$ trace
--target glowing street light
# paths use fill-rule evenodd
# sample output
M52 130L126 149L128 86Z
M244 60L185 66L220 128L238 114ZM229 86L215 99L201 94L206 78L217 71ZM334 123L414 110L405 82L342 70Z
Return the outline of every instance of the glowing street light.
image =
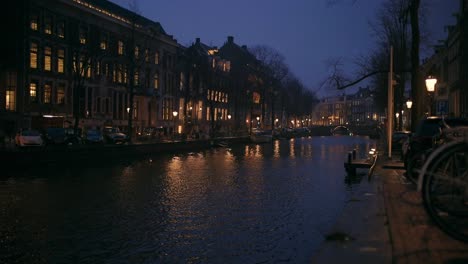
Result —
M173 134L175 140L176 126L176 118L178 114L178 112L174 110L172 113L173 115L173 121L174 123Z
M432 115L433 99L435 88L436 82L437 84L437 80L436 78L432 76L428 76L425 81L427 91L429 92L430 96L430 100L429 115Z

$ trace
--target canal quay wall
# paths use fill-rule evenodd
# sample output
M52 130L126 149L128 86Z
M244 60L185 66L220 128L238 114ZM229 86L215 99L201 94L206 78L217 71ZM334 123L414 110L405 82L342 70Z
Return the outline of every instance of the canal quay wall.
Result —
M326 235L325 240L312 259L311 263L406 263L423 263L427 264L438 263L468 263L468 244L456 240L447 235L433 223L429 216L425 211L421 195L414 184L406 180L404 166L399 156L388 157L388 153L385 153L385 142L379 142L379 155L375 169L369 181L367 179L367 173L358 173L356 177L360 177L360 183L356 185L356 189L353 197L351 197L338 220Z
M72 162L80 162L85 163L102 162L116 160L129 159L166 153L174 153L188 151L196 151L220 146L220 143L229 145L236 144L244 144L250 142L248 137L231 137L227 138L220 138L213 140L191 140L181 141L149 142L135 142L131 144L107 145L83 145L34 147L19 149L13 146L8 147L0 151L0 155L2 163L2 167L18 168L18 166L29 166L49 164L62 164Z

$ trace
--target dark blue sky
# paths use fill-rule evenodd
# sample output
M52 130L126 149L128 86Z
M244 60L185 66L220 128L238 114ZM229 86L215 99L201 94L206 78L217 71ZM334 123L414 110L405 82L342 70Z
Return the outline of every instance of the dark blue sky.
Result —
M341 0L340 4L331 7L327 5L328 0L237 0L233 1L207 0L114 0L112 1L128 9L130 2L135 2L139 13L152 20L160 22L167 33L174 36L179 43L188 46L199 36L204 43L215 46L222 46L229 35L233 36L236 43L249 46L261 44L267 45L277 50L284 55L291 70L306 86L322 95L329 93L322 90L317 90L319 83L326 78L326 61L331 58L342 58L350 75L354 71L353 62L359 55L364 55L374 46L375 42L369 23L375 20L377 10L385 0L357 0L353 5L351 0ZM458 9L459 0L423 0L429 4L427 11L428 23L434 45L440 39L445 39L444 25L455 23L455 19L450 15Z

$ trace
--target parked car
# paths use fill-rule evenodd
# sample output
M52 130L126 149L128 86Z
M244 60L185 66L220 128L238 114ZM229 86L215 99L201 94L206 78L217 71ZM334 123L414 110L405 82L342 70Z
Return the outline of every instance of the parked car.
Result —
M104 139L103 135L100 130L96 129L88 129L84 135L84 140L86 144L102 144L104 143Z
M82 138L76 133L75 132L73 128L72 128L51 127L53 128L46 128L45 131L45 140L47 145L72 145L81 144L82 142Z
M408 140L406 154L404 154L404 165L406 169L406 177L412 180L417 178L416 170L422 167L422 166L432 150L439 141L441 135L444 129L448 128L464 126L468 126L468 119L462 118L427 117L421 120L418 124L415 131L411 135Z
M23 130L18 132L15 137L15 144L19 147L30 147L28 146L40 147L44 145L44 140L43 142L42 136L40 132L36 130L31 130L27 129L29 130Z
M103 131L104 137L104 139L106 143L115 144L123 144L127 142L129 140L128 139L127 135L121 132L119 128L115 127L105 127Z

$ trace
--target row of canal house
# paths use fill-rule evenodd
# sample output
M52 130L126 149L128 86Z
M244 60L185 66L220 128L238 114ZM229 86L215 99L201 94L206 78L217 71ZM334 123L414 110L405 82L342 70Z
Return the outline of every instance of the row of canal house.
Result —
M456 15L456 23L446 27L448 34L446 39L441 41L434 49L434 53L429 58L425 59L421 67L422 77L434 76L437 80L434 92L428 92L424 89L421 89L421 98L423 98L423 112L433 115L446 116L468 117L468 53L466 52L468 49L468 1L464 0L460 0L459 12Z
M330 96L322 99L316 106L312 120L314 125L331 126L343 125L368 126L377 125L383 122L385 118L385 113L379 112L375 104L374 93L369 87L360 87L354 94L344 94L336 96Z
M191 46L185 47L165 31L160 23L152 21L106 0L21 0L11 3L11 9L3 11L1 25L4 39L0 63L0 127L9 135L22 128L43 128L52 126L79 127L83 129L115 126L136 135L146 127L161 127L168 136L174 132L190 134L196 132L207 133L237 133L246 132L254 126L280 125L272 121L284 116L284 107L278 107L282 112L274 109L274 100L283 97L266 85L268 77L260 64L245 46L238 46L231 35L221 48L207 46L197 38Z

